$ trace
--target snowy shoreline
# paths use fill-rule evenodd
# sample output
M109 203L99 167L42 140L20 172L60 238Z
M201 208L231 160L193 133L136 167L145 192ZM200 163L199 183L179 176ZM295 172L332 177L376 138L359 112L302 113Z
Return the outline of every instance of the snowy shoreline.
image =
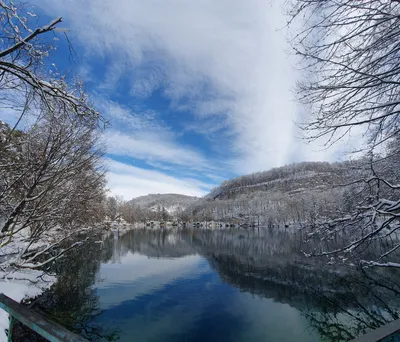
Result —
M0 272L0 293L3 293L7 296L20 303L24 299L29 299L37 297L56 282L56 277L48 275L41 271L28 269L23 270L16 270L9 272ZM9 315L4 311L0 309L0 342L7 341L7 338L5 330L9 328Z
M26 234L23 232L13 237L13 241L1 248L0 263L2 267L0 273L0 292L18 302L35 298L51 287L57 280L56 275L49 275L45 272L38 269L12 267L12 261L25 247L27 243ZM55 229L51 231L38 242L34 244L35 250L45 249L55 241L63 238L59 230ZM7 341L6 331L9 327L9 315L4 311L0 309L0 342ZM74 235L83 234L87 232L94 235L98 233L106 232L105 225L101 224L92 228L85 228L75 231Z
M0 264L3 268L0 272L0 292L18 302L25 300L35 299L52 286L57 280L57 276L47 274L42 270L26 268L17 268L12 266L12 259L16 256L24 249L27 243L26 235L22 232L14 237L13 241L2 248L0 256ZM97 233L105 235L118 233L118 235L131 230L140 229L150 229L148 230L160 229L160 225L152 226L148 226L144 223L129 224L125 222L116 222L107 221L90 228L83 228L74 232L75 237L76 235L88 233L94 237ZM45 249L57 240L64 238L59 230L53 229L45 236L43 236L42 240L31 246L37 250ZM9 318L7 313L0 309L0 342L7 341L6 331L9 326ZM204 229L211 228L207 222L202 222L201 227ZM200 229L200 223L198 225L194 224L192 228ZM176 228L171 225L166 225L166 228ZM84 244L86 237L81 240ZM76 242L72 244L79 244L82 242ZM215 223L211 227L216 228Z

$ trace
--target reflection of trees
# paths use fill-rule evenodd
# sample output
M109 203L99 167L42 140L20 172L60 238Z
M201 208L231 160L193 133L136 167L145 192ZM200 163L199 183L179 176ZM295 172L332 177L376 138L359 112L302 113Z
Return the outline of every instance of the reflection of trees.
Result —
M244 291L280 301L300 309L308 320L311 327L318 331L321 337L329 341L346 341L385 324L400 317L400 273L386 270L360 270L345 266L329 265L329 259L306 258L299 252L303 246L299 237L294 234L281 231L268 231L258 236L251 233L235 232L199 232L190 237L197 251L206 257L212 266L219 274L222 280ZM370 253L375 253L375 248L371 248Z
M151 257L174 258L196 253L195 252L192 247L178 234L168 230L134 230L127 233L123 233L119 234L115 232L110 239L112 244L111 247L113 254L111 258L112 262L119 262L122 256L126 255L128 252L133 253L139 253Z
M122 257L129 252L138 252L155 257L176 257L192 254L193 250L185 241L164 230L165 231L133 231L126 233L113 232L100 238L102 243L88 242L81 246L70 251L67 257L61 259L52 266L51 272L57 274L57 282L42 296L35 302L35 307L42 311L50 318L58 322L67 328L82 335L90 340L96 341L101 339L114 340L119 337L116 331L106 331L100 326L93 323L95 317L102 313L99 306L99 300L94 285L101 264L106 262L119 263Z
M193 242L200 253L207 258L211 267L215 269L223 281L243 291L247 292L288 304L299 309L304 309L309 302L313 302L313 298L304 289L304 283L312 283L317 284L332 277L333 268L325 268L326 264L319 259L307 259L301 252L302 240L291 233L267 231L255 237L252 233L230 232L225 235L215 232L215 234L203 234L193 237Z
M101 262L123 262L123 256L129 253L138 253L153 257L171 258L198 253L207 259L223 281L244 291L291 305L302 311L312 327L318 331L321 337L331 341L347 340L400 317L400 273L388 272L383 270L367 272L346 266L330 265L330 258L306 258L302 252L309 244L304 244L304 238L301 234L287 231L262 230L258 231L229 230L223 231L192 230L176 232L164 230L135 230L123 234L111 233L103 238L102 244L89 243L72 251L67 258L59 261L54 270L58 275L58 281L47 295L41 298L39 302L41 308L64 325L95 341L105 336L111 340L116 334L109 334L92 323L95 316L101 314L97 295L93 287Z
M236 259L236 263L243 264L253 269L257 272L258 267L263 269L268 266L272 270L277 270L288 265L303 265L304 267L325 268L326 260L314 258L305 258L303 251L309 244L303 243L304 239L301 233L296 234L292 232L266 229L262 231L200 231L190 236L190 240L198 252L206 257L210 255L227 256L225 257Z
M346 341L363 334L370 330L375 329L388 323L400 317L400 274L396 273L359 270L345 277L338 277L334 283L336 290L335 292L330 292L324 291L323 284L319 287L308 287L308 291L312 292L313 297L317 302L320 309L317 311L310 307L303 312L309 321L311 326L319 332L320 336L329 341Z
M102 258L104 259L103 251L98 243L91 242L70 251L67 258L60 259L53 267L52 271L57 274L57 282L53 285L51 289L41 296L37 303L40 309L44 311L50 318L58 322L69 329L80 334L88 339L98 341L101 337L109 340L113 340L117 337L116 332L109 332L103 331L102 327L90 323L97 315L101 314L98 298L95 290L92 286L95 282Z

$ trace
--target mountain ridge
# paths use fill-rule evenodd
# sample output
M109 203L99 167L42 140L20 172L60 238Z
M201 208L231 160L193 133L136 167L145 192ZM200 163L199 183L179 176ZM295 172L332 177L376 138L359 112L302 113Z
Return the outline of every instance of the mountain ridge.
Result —
M267 225L276 224L285 224L289 222L313 222L322 217L328 217L334 212L340 211L345 203L344 196L347 189L335 187L336 185L345 183L354 176L352 169L359 169L359 161L333 162L301 162L233 178L222 183L208 194L191 205L184 211L189 220L223 220L254 223Z
M167 214L178 220L188 221L209 220L268 225L279 224L286 224L292 222L303 222L312 223L321 218L327 218L338 212L343 211L351 198L348 188L339 187L335 185L346 183L355 176L354 170L360 170L360 161L331 162L305 162L290 164L260 172L240 176L224 181L203 197L197 197L171 193L167 194L151 194L135 198L129 201L131 205L149 212L151 217L155 215L165 218Z

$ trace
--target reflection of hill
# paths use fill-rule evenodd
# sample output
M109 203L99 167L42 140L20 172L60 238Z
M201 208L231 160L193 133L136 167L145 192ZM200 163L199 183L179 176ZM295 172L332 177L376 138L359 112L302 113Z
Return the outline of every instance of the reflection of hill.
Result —
M400 296L392 291L393 285L398 289L400 282L400 274L384 272L379 274L375 273L373 278L368 279L356 269L342 265L331 265L328 258L307 258L301 251L307 248L301 236L292 232L266 230L261 232L236 232L228 231L200 232L189 237L198 253L204 256L218 273L222 280L241 290L286 303L301 309L312 306L336 311L336 306L343 308L356 308L360 305L366 308L376 305L381 306L383 302L390 301L386 306L393 305L393 301L400 303ZM327 302L331 303L327 309Z
M310 246L303 242L304 238L298 233L275 230L247 231L228 231L190 230L176 233L165 231L135 231L123 236L120 240L120 250L136 252L152 257L179 257L191 254L200 254L208 260L211 267L215 269L223 281L244 291L286 303L301 309L311 305L317 307L323 295L322 305L326 306L327 297L332 302L339 302L341 306L347 308L358 305L358 300L354 303L349 298L351 290L367 293L364 283L348 286L345 280L350 278L357 274L354 269L341 265L329 265L330 259L312 258L305 257L303 251ZM370 302L369 294L359 299L362 304L367 306ZM376 294L384 297L391 296L381 287Z
M338 303L343 308L351 308L361 304L367 306L371 303L371 292L365 283L358 281L359 274L354 269L341 265L330 265L330 259L312 258L305 257L303 251L309 246L301 242L305 239L297 233L285 231L268 230L256 231L223 231L191 230L178 232L141 230L133 231L114 239L114 251L111 259L115 262L129 251L156 258L176 258L194 254L198 254L207 259L211 267L216 270L223 281L243 291L269 298L285 303L300 309L312 306L326 309L326 301ZM374 295L386 298L394 294L386 292L385 287L374 288ZM353 291L365 294L355 300L350 299ZM334 306L330 306L328 310L334 310ZM349 285L347 280L351 281L353 285Z
M193 245L199 253L206 257L210 264L218 273L223 281L244 291L286 303L299 308L304 308L306 302L313 299L308 295L310 286L314 288L322 286L328 291L334 291L334 286L331 281L341 273L345 273L345 269L338 270L332 267L327 267L326 260L306 258L301 251L303 247L300 236L282 231L267 231L257 234L249 232L217 232L198 234L191 237Z
M149 257L160 258L175 258L195 254L195 252L191 246L177 235L165 230L156 230L152 231L146 230L134 230L118 237L114 241L116 250L115 253L119 253L120 256L124 255L129 251L142 254Z
M198 264L200 260L202 275L210 278L215 276L199 256L183 258L188 255L199 255L207 260L211 268L215 270L222 281L245 292L272 299L301 310L311 325L330 341L348 340L370 329L383 325L399 316L400 290L400 272L377 271L369 270L365 274L351 267L338 267L329 263L330 259L308 258L301 252L310 246L301 242L305 239L299 233L267 229L258 231L210 230L163 231L135 230L120 234L111 232L101 245L92 243L73 250L67 258L62 259L57 270L59 280L44 299L43 310L77 331L95 340L108 333L101 326L94 324L93 317L101 314L100 307L110 307L129 298L149 298L148 294L158 291L178 278L185 279L188 273L199 274ZM108 302L99 302L99 291L113 291L113 284L119 284L118 290L110 297ZM191 282L184 296L186 305L192 292L201 289ZM171 286L161 298L161 302L169 301ZM321 242L315 242L311 247L318 249ZM94 289L95 278L99 278L99 285ZM109 262L121 265L101 265ZM181 258L178 260L164 260L169 258ZM101 274L103 266L107 273ZM173 269L167 264L175 264ZM153 258L148 261L145 256Z

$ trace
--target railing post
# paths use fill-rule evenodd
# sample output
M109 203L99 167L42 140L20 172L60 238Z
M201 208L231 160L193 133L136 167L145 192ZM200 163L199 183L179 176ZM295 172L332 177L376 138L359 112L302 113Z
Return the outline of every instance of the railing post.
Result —
M12 337L13 327L14 319L12 315L10 315L9 328L8 333L8 337L7 341L10 342L12 342Z

